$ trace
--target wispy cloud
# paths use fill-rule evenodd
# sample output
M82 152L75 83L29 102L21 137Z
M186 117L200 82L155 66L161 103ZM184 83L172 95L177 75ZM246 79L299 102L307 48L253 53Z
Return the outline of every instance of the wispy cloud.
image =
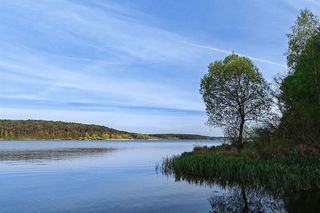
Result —
M16 1L8 5L6 9L14 9L22 13L21 18L9 17L24 25L32 27L32 34L39 33L37 41L25 41L17 39L19 43L10 42L10 45L3 45L1 55L5 56L0 62L0 66L5 70L10 70L6 75L6 81L11 80L13 85L24 80L30 84L39 84L45 87L40 91L26 90L27 95L55 98L51 92L57 91L59 87L77 89L79 94L74 94L76 100L83 95L83 91L89 91L120 105L141 105L188 109L200 108L201 104L195 104L194 99L185 91L181 90L173 85L142 79L131 79L130 75L123 75L123 64L145 63L149 61L156 63L164 62L171 63L177 63L188 58L197 57L196 50L180 43L181 37L175 34L158 29L136 23L131 19L126 19L118 14L120 8L109 13L114 7L106 11L93 7L67 2L61 8L58 1L45 1L45 4L28 3ZM15 73L26 76L24 79L17 79ZM62 101L67 94L61 94L57 101ZM21 34L27 33L28 38L29 30L21 29ZM35 22L38 17L44 18L39 22ZM11 26L6 26L10 32ZM4 49L13 49L9 52ZM38 41L42 45L36 45ZM24 18L28 15L28 19Z
M204 124L205 119L204 108L198 91L200 78L205 72L212 59L221 59L214 53L221 53L219 57L231 53L230 46L223 46L230 41L219 40L214 34L212 40L205 42L199 37L189 37L185 32L191 31L198 32L185 26L186 30L182 32L149 22L153 15L145 13L114 1L94 1L48 0L38 1L26 0L4 0L0 6L0 83L2 108L2 116L10 118L42 118L58 120L69 120L101 123L122 129L154 132L158 130L164 132L181 131L185 123L185 131L210 132ZM265 66L271 65L274 70L286 67L279 58L265 51L255 57L256 51L250 52L238 45L232 43L240 53ZM242 42L240 36L238 43Z
M235 53L241 56L244 56L251 59L251 60L264 63L269 64L286 68L287 66L283 64L275 62L265 59L255 57L241 53L235 51L231 51L217 48L209 46L202 45L194 43L189 43L191 42L187 43L193 46L205 49L211 50L215 52L219 52L221 53L228 54Z

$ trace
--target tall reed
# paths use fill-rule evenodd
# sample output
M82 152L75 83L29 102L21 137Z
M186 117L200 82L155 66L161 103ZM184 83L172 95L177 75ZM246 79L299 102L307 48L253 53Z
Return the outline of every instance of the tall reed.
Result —
M174 174L179 179L196 180L203 181L207 180L224 184L257 185L272 190L287 190L291 191L304 190L320 190L320 156L303 156L294 154L272 159L266 159L257 157L253 157L245 154L219 154L212 152L204 153L197 151L192 152L184 153L182 155L164 159L161 169L164 174Z

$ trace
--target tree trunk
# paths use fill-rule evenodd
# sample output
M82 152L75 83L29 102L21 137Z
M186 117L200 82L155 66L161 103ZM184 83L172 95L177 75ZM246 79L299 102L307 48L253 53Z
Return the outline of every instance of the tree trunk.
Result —
M241 193L244 204L242 211L242 213L248 213L249 211L248 201L246 196L245 189L242 185L241 188Z
M244 125L245 121L243 117L242 116L241 121L239 129L239 134L237 143L237 147L240 151L243 147L243 135Z

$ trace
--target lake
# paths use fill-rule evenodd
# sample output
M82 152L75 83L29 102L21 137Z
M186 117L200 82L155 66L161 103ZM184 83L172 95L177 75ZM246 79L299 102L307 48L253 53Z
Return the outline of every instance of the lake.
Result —
M114 212L198 212L214 212L218 209L229 212L237 212L241 207L241 201L239 197L243 189L236 187L223 187L216 184L207 184L201 181L182 180L178 181L172 176L164 175L156 169L165 157L180 154L185 151L191 151L195 145L219 145L221 141L0 141L0 212ZM305 203L293 205L292 198L284 199L261 193L246 191L252 211L258 210L264 212L288 212L297 212ZM314 196L306 196L311 202L318 202L319 192ZM298 195L299 202L302 195Z

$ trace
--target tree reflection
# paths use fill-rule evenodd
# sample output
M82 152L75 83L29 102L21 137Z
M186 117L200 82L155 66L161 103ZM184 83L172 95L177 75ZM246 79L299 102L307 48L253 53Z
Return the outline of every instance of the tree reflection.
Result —
M320 191L301 191L299 192L294 192L284 195L283 197L286 207L287 211L291 213L299 213L303 212L308 213L319 213L320 211Z
M49 149L27 150L16 150L4 151L0 151L0 161L24 161L47 160L61 160L74 158L78 158L84 156L95 156L103 154L108 152L112 152L116 150L117 149L111 148L64 148L60 149Z
M239 212L245 213L258 212L286 212L284 202L280 199L272 196L268 194L261 190L254 189L254 190L246 188L242 186L235 186L230 188L229 188L223 193L220 192L216 194L209 198L211 208L210 213Z
M221 178L196 176L174 171L173 169L165 167L164 165L160 165L156 168L158 173L159 172L167 176L174 176L176 181L183 181L194 184L216 188L220 190L213 193L213 194L208 200L211 207L210 213L239 212L247 213L250 212L281 212L299 213L302 212L312 212L316 213L320 212L320 191L300 191L294 192L285 190L281 188L277 189L271 188L265 188L262 186L246 184L239 181L222 179Z

